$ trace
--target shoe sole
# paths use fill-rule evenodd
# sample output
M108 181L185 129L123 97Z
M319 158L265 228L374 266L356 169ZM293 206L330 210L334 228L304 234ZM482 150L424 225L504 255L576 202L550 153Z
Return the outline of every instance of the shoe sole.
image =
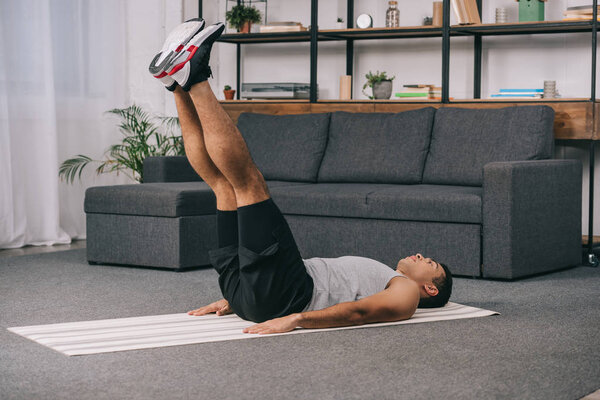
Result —
M164 70L168 75L172 75L183 68L194 56L196 52L201 45L211 41L212 44L222 33L225 27L221 22L208 27L199 33L192 39L188 43L189 47L185 50L190 53L186 56L183 51L178 53L176 57L173 57L170 64Z
M150 64L149 69L151 74L158 78L165 76L164 69L178 53L182 51L191 39L195 37L205 27L205 20L200 20L200 24L197 26L188 27L182 24L169 34L169 36L160 52L156 55ZM170 48L174 42L179 43L175 50L172 50L165 54L166 49ZM198 19L193 19L185 22L190 22Z

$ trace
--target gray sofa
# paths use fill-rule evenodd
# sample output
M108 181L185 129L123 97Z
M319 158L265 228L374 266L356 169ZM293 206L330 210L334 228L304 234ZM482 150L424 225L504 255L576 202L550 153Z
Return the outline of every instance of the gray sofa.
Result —
M281 116L245 113L240 115L238 125L255 162L265 177L272 197L286 216L303 258L357 255L373 258L394 268L399 259L418 252L447 264L456 275L490 278L512 279L576 265L581 262L581 210L582 166L579 160L552 159L554 148L553 127L554 111L548 106L521 106L498 109L425 108L397 113L353 113L341 112ZM207 250L216 247L215 196L190 166L185 157L150 157L144 162L144 184L94 187L87 190L85 200L87 220L87 255L90 263L124 264L182 269L208 264Z

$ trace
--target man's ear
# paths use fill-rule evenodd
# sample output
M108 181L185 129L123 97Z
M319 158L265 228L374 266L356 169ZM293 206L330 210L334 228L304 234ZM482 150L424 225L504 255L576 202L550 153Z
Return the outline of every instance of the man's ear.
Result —
M424 289L427 294L431 297L432 297L436 296L439 292L437 288L434 284L430 283L426 283L425 285L424 283Z

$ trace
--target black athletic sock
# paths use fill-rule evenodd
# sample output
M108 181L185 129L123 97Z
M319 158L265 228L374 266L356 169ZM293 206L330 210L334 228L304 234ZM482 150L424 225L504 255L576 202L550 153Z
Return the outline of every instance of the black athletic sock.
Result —
M283 222L285 222L284 218L276 204L270 198L261 202L241 207L238 208L239 230L240 245L256 253L260 253L277 241L272 234L273 230Z
M216 212L217 224L218 248L225 247L231 245L238 244L238 230L237 211L234 210L230 211L217 210Z

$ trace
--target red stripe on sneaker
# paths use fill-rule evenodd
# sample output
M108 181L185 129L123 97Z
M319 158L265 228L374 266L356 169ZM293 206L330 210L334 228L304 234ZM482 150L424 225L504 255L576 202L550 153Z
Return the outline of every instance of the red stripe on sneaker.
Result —
M169 72L168 71L168 75L172 75L183 68L186 63L193 57L198 48L198 47L192 45L186 50L190 52L190 53L186 59L186 60L178 64Z
M181 44L176 48L175 52L179 52L185 47L183 46L185 45Z
M159 79L167 75L168 74L164 71L162 72L158 75L153 76L158 79Z

